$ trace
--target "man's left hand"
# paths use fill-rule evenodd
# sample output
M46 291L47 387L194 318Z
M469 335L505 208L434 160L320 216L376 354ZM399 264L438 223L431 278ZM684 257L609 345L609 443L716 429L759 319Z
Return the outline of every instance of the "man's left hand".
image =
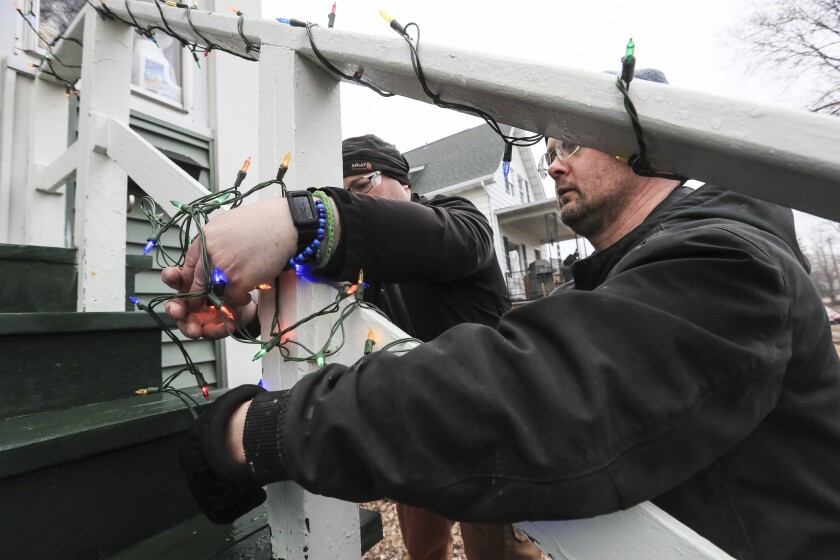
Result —
M266 390L254 385L245 385L230 390L215 401L195 422L189 430L180 450L180 461L192 494L202 510L212 522L227 525L265 501L266 495L261 483L254 479L241 457L234 457L230 451L229 424L234 413L244 404Z

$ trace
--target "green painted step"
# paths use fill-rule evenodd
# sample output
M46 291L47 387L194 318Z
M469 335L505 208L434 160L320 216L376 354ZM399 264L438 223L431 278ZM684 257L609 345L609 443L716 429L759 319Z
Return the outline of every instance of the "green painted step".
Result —
M76 311L77 301L76 249L28 245L0 244L0 313L47 312L69 312ZM126 294L134 293L135 277L138 273L153 268L153 260L152 256L126 255ZM131 304L127 302L126 311L133 310Z
M118 551L178 525L198 513L178 463L178 451L184 432L193 421L192 416L178 398L157 394L87 405L0 421L0 494L4 504L0 511L0 558L99 558ZM192 393L194 398L202 398L197 390Z
M0 419L127 397L139 388L159 385L161 372L160 327L145 313L110 312L68 313L0 313L0 397Z
M191 560L195 559L234 560L244 559L255 560L271 560L270 530L267 519L267 506L262 504L230 525L214 525L201 513L187 520L180 525L108 557L108 560L137 560L141 559L168 560ZM378 542L382 540L383 534L381 515L377 512L360 508L359 513L361 540L361 554L365 553Z

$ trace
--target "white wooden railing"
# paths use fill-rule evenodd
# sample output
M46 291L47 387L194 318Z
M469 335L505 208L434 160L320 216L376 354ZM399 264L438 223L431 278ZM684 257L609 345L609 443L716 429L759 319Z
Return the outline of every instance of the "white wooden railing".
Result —
M119 310L124 304L124 189L127 172L156 200L189 200L206 192L127 127L131 56L130 28L116 22L102 20L88 7L87 12L67 33L83 41L84 49L65 41L59 55L69 64L80 63L83 89L78 142L58 158L34 141L32 162L51 161L45 165L32 164L28 192L51 191L74 171L77 179L75 232L80 249L79 310ZM840 120L637 81L631 93L645 127L652 162L682 174L828 218L840 219L838 184L840 173ZM633 153L635 140L612 76L434 46L423 45L423 65L431 87L449 100L481 107L500 122L551 135L565 133L581 143L611 153ZM278 155L291 150L294 163L285 179L290 188L340 183L340 100L337 78L319 67L304 31L270 21L248 19L245 33L250 41L259 45L259 161L276 162ZM650 503L627 511L588 520L518 524L553 558L727 558L725 554ZM275 558L358 559L360 546L356 506L308 494L292 483L280 483L269 488L270 520ZM365 78L382 89L428 102L414 77L403 39L316 28L312 31L321 53L348 75L363 65ZM282 325L311 312L332 298L331 288L299 281L292 275L285 275L282 288ZM353 314L346 324L348 345L335 359L347 363L356 360L372 325L381 344L404 335L393 326L370 314ZM191 18L204 37L244 55L235 16L194 11ZM288 388L316 366L305 362L282 362L277 351L264 357L265 382L272 388ZM182 36L202 44L179 9L164 7L168 24ZM142 25L161 24L156 7L131 1L132 15ZM329 324L326 318L302 326L296 335L302 340L323 340ZM130 17L122 1L108 1L109 8L125 19ZM511 82L507 77L514 71L521 79ZM267 189L260 197L279 195Z

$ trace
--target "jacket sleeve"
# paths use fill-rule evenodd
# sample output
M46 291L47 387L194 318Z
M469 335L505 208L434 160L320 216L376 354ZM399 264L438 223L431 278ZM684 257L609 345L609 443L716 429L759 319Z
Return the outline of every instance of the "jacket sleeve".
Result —
M386 497L464 521L499 521L580 518L616 511L655 497L686 480L745 437L775 405L791 348L790 298L784 271L799 266L779 252L773 257L746 237L720 228L703 228L653 237L626 256L618 272L593 291L565 290L507 313L497 329L471 324L458 325L437 339L403 355L376 352L348 367L333 364L303 378L291 389L276 450L291 478L312 492L357 501Z
M335 202L340 215L342 234L341 242L327 266L319 274L333 280L355 281L361 268L368 279L395 283L423 281L442 282L465 278L493 263L494 247L492 231L484 215L469 201L456 197L438 197L420 202L396 201L349 193L338 188L324 188Z

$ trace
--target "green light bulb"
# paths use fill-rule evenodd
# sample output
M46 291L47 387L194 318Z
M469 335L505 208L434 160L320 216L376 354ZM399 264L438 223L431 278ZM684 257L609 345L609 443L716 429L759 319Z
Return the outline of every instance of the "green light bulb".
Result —
M633 41L631 37L627 44L626 48L625 59L628 60L632 59L634 56L634 52L635 46Z

